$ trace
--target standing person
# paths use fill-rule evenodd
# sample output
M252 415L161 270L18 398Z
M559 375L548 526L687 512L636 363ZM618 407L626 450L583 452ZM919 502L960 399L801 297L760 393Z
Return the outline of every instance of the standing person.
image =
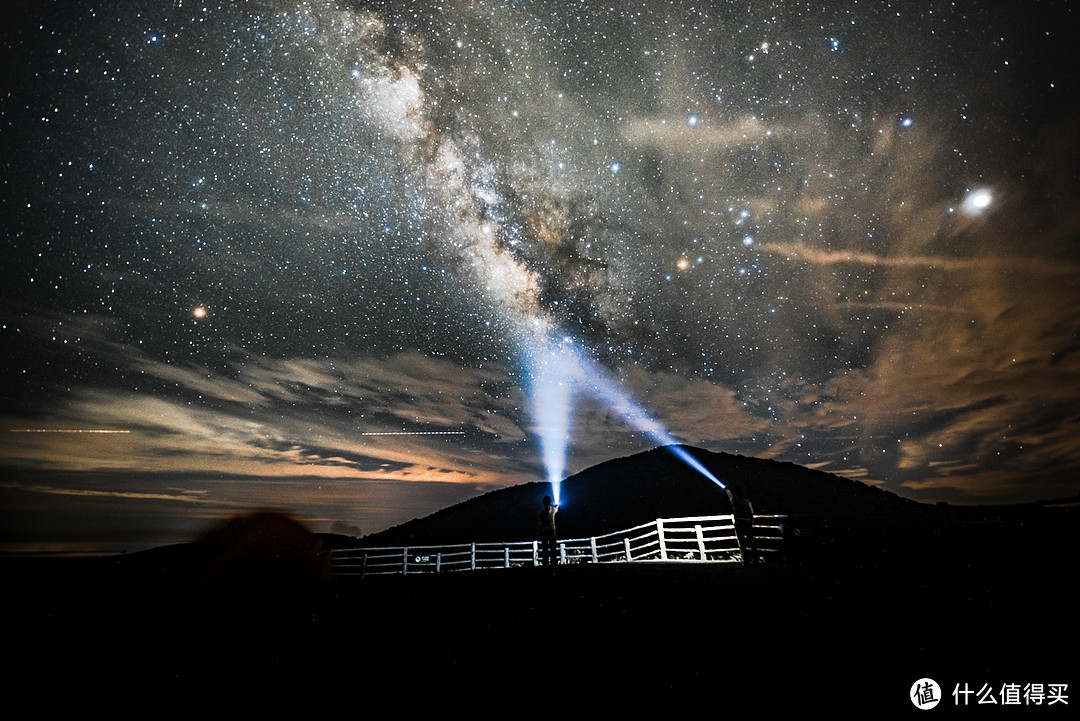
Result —
M543 506L539 512L538 518L537 531L541 546L541 561L543 565L551 565L555 563L556 540L555 515L559 505L552 505L552 500L550 496L543 496Z
M729 497L732 507L735 528L744 564L748 565L754 561L756 556L754 547L753 524L754 511L751 502L745 496L742 486L734 486L729 493Z

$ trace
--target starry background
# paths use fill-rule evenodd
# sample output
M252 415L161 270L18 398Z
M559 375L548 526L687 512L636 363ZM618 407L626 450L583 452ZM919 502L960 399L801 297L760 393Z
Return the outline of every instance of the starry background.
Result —
M544 347L572 343L683 443L817 467L925 502L998 503L1073 497L1080 467L1080 229L1077 89L1071 66L1076 11L1065 2L686 3L553 1L192 3L177 2L30 2L2 30L4 79L0 105L2 239L0 466L4 550L128 551L183 540L215 519L262 506L289 510L318 530L370 533L498 487L545 477L529 383ZM583 394L572 403L567 473L656 445L601 400Z

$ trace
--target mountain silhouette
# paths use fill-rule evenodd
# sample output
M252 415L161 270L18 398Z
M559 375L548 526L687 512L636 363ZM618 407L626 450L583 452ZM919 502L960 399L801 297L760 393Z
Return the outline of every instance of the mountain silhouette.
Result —
M562 504L556 519L560 538L583 538L618 531L663 518L716 515L732 512L726 492L673 454L668 446L604 462L566 478L561 485ZM873 514L907 510L922 505L863 483L789 463L740 456L681 446L728 487L741 486L758 514L817 515ZM534 538L536 518L544 496L552 493L548 482L530 482L494 491L363 538L359 545L370 547L527 540Z

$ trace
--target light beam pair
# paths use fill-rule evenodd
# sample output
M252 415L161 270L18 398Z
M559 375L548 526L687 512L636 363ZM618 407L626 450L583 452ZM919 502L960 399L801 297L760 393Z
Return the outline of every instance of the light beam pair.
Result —
M552 489L554 504L559 505L570 425L571 392L581 388L605 403L631 426L646 434L722 489L727 486L679 445L677 440L669 433L626 393L595 363L580 351L570 338L557 339L545 334L531 354L532 398L544 462Z

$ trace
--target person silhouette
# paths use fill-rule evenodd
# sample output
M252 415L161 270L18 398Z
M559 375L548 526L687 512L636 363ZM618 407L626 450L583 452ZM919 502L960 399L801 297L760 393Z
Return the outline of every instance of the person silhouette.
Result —
M558 509L558 505L552 505L552 500L550 496L543 496L543 505L538 515L537 533L541 546L541 563L546 566L555 564L556 540L555 515Z
M744 565L748 565L756 560L756 556L753 529L753 519L754 513L752 504L745 496L742 486L734 486L728 493L734 518L735 529Z

